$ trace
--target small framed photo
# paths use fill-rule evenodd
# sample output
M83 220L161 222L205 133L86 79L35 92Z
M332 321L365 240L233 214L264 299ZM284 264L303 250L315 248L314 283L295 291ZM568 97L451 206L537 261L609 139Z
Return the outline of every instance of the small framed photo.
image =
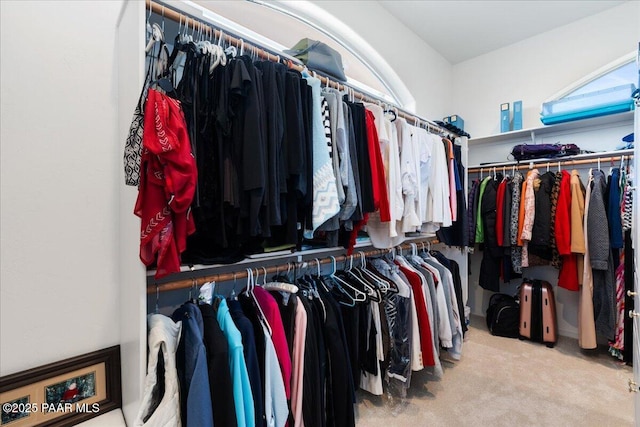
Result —
M0 378L0 427L60 426L67 425L74 425L115 409L121 406L120 347L115 346Z

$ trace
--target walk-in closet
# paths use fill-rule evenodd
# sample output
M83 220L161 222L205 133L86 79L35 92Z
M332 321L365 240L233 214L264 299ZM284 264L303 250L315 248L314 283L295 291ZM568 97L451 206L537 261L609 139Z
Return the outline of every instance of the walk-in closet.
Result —
M637 273L639 240L635 135L640 128L640 3L636 1L317 1L207 0L28 1L0 1L1 131L0 426L15 427L50 425L123 426L314 426L469 425L526 426L640 425L640 290Z

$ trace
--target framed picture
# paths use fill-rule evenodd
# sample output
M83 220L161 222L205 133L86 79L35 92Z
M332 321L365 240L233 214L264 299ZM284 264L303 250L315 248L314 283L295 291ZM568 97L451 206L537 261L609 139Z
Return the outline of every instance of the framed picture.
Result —
M108 348L3 377L0 377L0 427L55 426L73 425L121 407L120 345Z

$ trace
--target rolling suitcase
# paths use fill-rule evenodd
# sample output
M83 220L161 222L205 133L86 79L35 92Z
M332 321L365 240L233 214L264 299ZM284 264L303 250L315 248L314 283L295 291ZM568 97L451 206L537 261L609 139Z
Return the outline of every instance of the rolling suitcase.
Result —
M525 279L522 284L520 290L520 325L519 332L521 338L544 343L549 347L553 347L557 341L557 321L554 295L552 287L548 282L540 280L529 280Z

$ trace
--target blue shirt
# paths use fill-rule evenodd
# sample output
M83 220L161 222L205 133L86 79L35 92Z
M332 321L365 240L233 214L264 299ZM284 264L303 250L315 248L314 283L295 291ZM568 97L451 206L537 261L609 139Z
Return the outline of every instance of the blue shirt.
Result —
M217 310L217 319L229 345L229 358L230 368L233 385L234 403L235 405L238 427L255 427L255 411L253 397L243 350L242 337L240 332L234 323L227 304L226 300L222 299Z

